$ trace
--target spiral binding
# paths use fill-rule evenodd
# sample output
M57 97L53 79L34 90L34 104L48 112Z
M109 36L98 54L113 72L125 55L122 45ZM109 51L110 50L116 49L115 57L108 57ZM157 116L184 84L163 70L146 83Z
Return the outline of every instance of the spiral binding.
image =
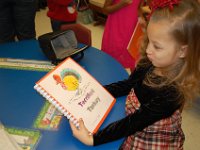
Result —
M37 91L45 98L60 111L63 115L67 117L67 119L69 119L72 123L73 121L73 124L77 127L79 127L79 124L77 119L73 117L71 113L70 113L62 106L52 97L49 95L48 94L45 90L42 89L42 87L40 87L37 83L34 87L35 90Z

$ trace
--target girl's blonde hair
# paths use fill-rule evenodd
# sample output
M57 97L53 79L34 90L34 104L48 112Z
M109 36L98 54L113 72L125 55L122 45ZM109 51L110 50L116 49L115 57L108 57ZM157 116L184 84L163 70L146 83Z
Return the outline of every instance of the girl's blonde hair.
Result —
M173 6L173 10L170 10L168 7L157 9L153 12L151 18L150 16L150 21L157 21L167 19L173 24L171 32L172 35L179 45L187 45L187 49L186 56L182 62L167 69L165 73L167 80L161 85L155 84L155 82L151 82L151 74L146 77L148 85L155 87L158 87L169 84L173 82L178 90L180 91L181 97L179 101L183 106L186 100L188 101L193 100L199 95L200 91L200 4L193 0L181 0L179 4ZM148 43L148 38L144 37L143 43L141 47L141 58L138 64L143 66L152 63L148 59L146 55L146 50Z

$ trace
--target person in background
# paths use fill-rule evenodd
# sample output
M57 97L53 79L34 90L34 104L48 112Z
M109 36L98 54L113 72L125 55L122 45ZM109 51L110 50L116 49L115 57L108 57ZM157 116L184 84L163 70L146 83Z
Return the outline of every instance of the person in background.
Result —
M117 97L127 95L126 104L126 108L127 116L124 118L109 125L108 126L92 135L88 131L84 125L83 120L80 119L79 124L79 128L76 128L73 123L69 122L74 136L86 145L98 145L116 140L125 137L125 141L120 148L125 150L134 149L151 149L155 150L166 149L182 150L185 137L181 127L181 113L187 102L191 102L200 94L200 44L199 40L200 30L200 5L198 5L197 1L189 0L152 0L150 5L151 9L150 19L147 26L147 36L141 48L141 57L134 72L125 80L105 86L105 87L113 96Z
M41 10L39 9L46 9L47 5L47 0L36 0L37 5L36 10L39 11Z
M61 25L63 24L67 24L76 23L77 16L76 3L75 4L74 0L47 0L47 4L48 8L47 16L50 17L51 21L52 30L55 31L60 30Z
M108 16L103 34L102 45L101 49L105 52L110 55L122 64L124 68L130 68L130 69L134 68L135 61L134 60L129 53L127 49L128 44L137 22L138 18L138 9L140 2L140 0L106 0L105 2L104 9Z
M36 1L34 0L1 0L0 3L0 43L3 43L15 41L16 37L17 37L18 40L33 39L35 39L36 35L35 26L36 4Z

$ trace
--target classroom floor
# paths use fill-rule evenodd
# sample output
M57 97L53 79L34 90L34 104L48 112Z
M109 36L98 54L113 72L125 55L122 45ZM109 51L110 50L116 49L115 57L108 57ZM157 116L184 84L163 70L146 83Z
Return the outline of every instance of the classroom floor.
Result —
M185 142L184 147L185 150L200 150L200 97L194 104L194 106L183 111L183 123L182 125L186 138ZM50 22L49 18L46 15L46 11L48 10L40 10L36 15L36 21L35 19L36 25L36 29L37 37L40 35L53 31L51 29ZM101 47L101 43L104 27L103 25L93 26L93 24L88 24L84 26L88 27L92 32L92 46L97 48L100 49Z

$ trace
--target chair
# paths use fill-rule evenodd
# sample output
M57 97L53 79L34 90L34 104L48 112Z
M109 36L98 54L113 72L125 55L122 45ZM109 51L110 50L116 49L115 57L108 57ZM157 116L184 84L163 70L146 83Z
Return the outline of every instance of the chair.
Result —
M87 28L80 24L76 24L78 23L74 24L66 24L61 26L61 30L70 30L74 31L76 37L78 42L81 43L85 44L89 46L91 46L91 30Z

